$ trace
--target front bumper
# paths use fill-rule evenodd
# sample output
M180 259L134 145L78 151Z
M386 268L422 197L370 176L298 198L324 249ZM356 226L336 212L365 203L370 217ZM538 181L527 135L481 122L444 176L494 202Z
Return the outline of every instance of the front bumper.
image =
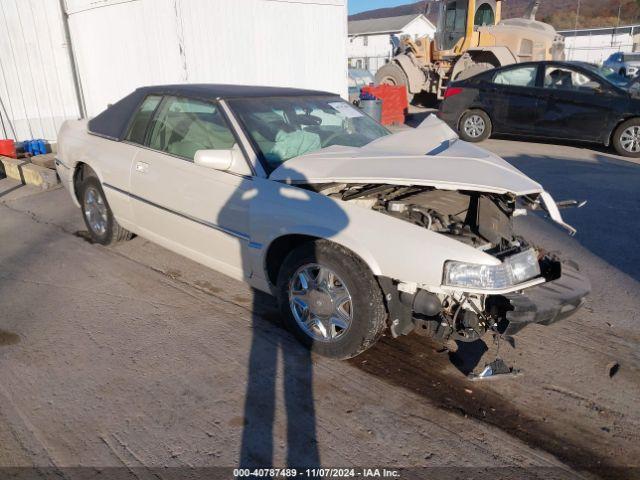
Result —
M545 325L549 325L572 315L582 306L591 289L590 281L581 274L578 267L571 262L563 262L561 277L556 280L534 287L525 290L520 293L510 293L502 296L509 304L509 308L505 315L500 331L507 335L512 335L518 332L528 325L534 323Z

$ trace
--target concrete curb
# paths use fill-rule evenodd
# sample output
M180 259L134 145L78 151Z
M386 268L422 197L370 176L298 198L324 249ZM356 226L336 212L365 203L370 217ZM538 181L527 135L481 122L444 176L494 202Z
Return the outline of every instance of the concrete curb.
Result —
M30 162L41 167L47 168L55 171L55 153L49 153L35 156L30 158Z
M4 171L7 177L21 182L22 184L36 186L43 190L53 189L60 183L56 171L49 168L31 163L29 160L21 159L16 159L0 156L0 162L4 168Z

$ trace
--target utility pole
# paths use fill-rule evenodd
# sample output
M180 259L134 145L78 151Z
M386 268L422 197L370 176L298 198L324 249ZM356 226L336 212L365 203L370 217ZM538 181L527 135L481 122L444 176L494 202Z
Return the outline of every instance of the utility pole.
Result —
M616 27L614 28L611 39L611 44L612 48L614 46L615 36L620 26L621 13L622 5L623 0L620 0L618 11Z
M431 1L429 0L425 0L424 2L423 15L428 16L429 12L430 14L431 6Z

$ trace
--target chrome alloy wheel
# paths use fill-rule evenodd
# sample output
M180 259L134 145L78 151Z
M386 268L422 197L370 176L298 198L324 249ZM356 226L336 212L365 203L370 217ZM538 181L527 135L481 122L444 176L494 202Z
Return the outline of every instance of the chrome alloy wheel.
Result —
M623 131L620 137L620 143L624 150L633 153L640 153L640 126L635 125L631 126Z
M101 193L94 186L90 186L85 190L84 197L84 215L92 231L96 234L100 236L104 235L106 231L108 222L107 207Z
M299 268L292 277L289 283L288 294L290 307L296 321L303 331L315 341L332 342L342 337L352 324L353 316L353 304L351 295L344 283L335 272L328 268L317 264L306 264Z
M469 116L465 121L463 125L463 129L468 136L472 138L478 138L485 132L486 126L484 119L480 116L475 114Z

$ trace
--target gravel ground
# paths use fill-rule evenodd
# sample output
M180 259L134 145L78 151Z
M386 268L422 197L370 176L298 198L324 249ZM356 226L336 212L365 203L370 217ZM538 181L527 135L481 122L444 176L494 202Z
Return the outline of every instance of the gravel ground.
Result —
M588 198L589 206L565 216L580 232L572 239L538 216L519 221L521 231L539 243L575 258L592 280L593 292L582 312L551 327L531 326L518 335L515 350L502 342L499 354L524 374L483 383L469 382L464 373L493 359L497 349L491 340L452 352L441 352L439 346L414 335L397 340L385 339L365 354L346 363L310 356L280 326L271 298L139 238L110 249L88 243L80 216L63 189L40 193L0 179L0 466L34 466L60 469L69 479L80 474L65 467L188 467L248 465L450 467L476 478L494 478L499 473L516 472L512 478L638 477L640 452L640 356L639 293L640 263L634 242L640 227L634 216L639 206L640 167L606 154L568 146L490 140L485 145L546 185L557 198ZM428 470L449 478L453 470ZM427 473L415 469L416 479Z

